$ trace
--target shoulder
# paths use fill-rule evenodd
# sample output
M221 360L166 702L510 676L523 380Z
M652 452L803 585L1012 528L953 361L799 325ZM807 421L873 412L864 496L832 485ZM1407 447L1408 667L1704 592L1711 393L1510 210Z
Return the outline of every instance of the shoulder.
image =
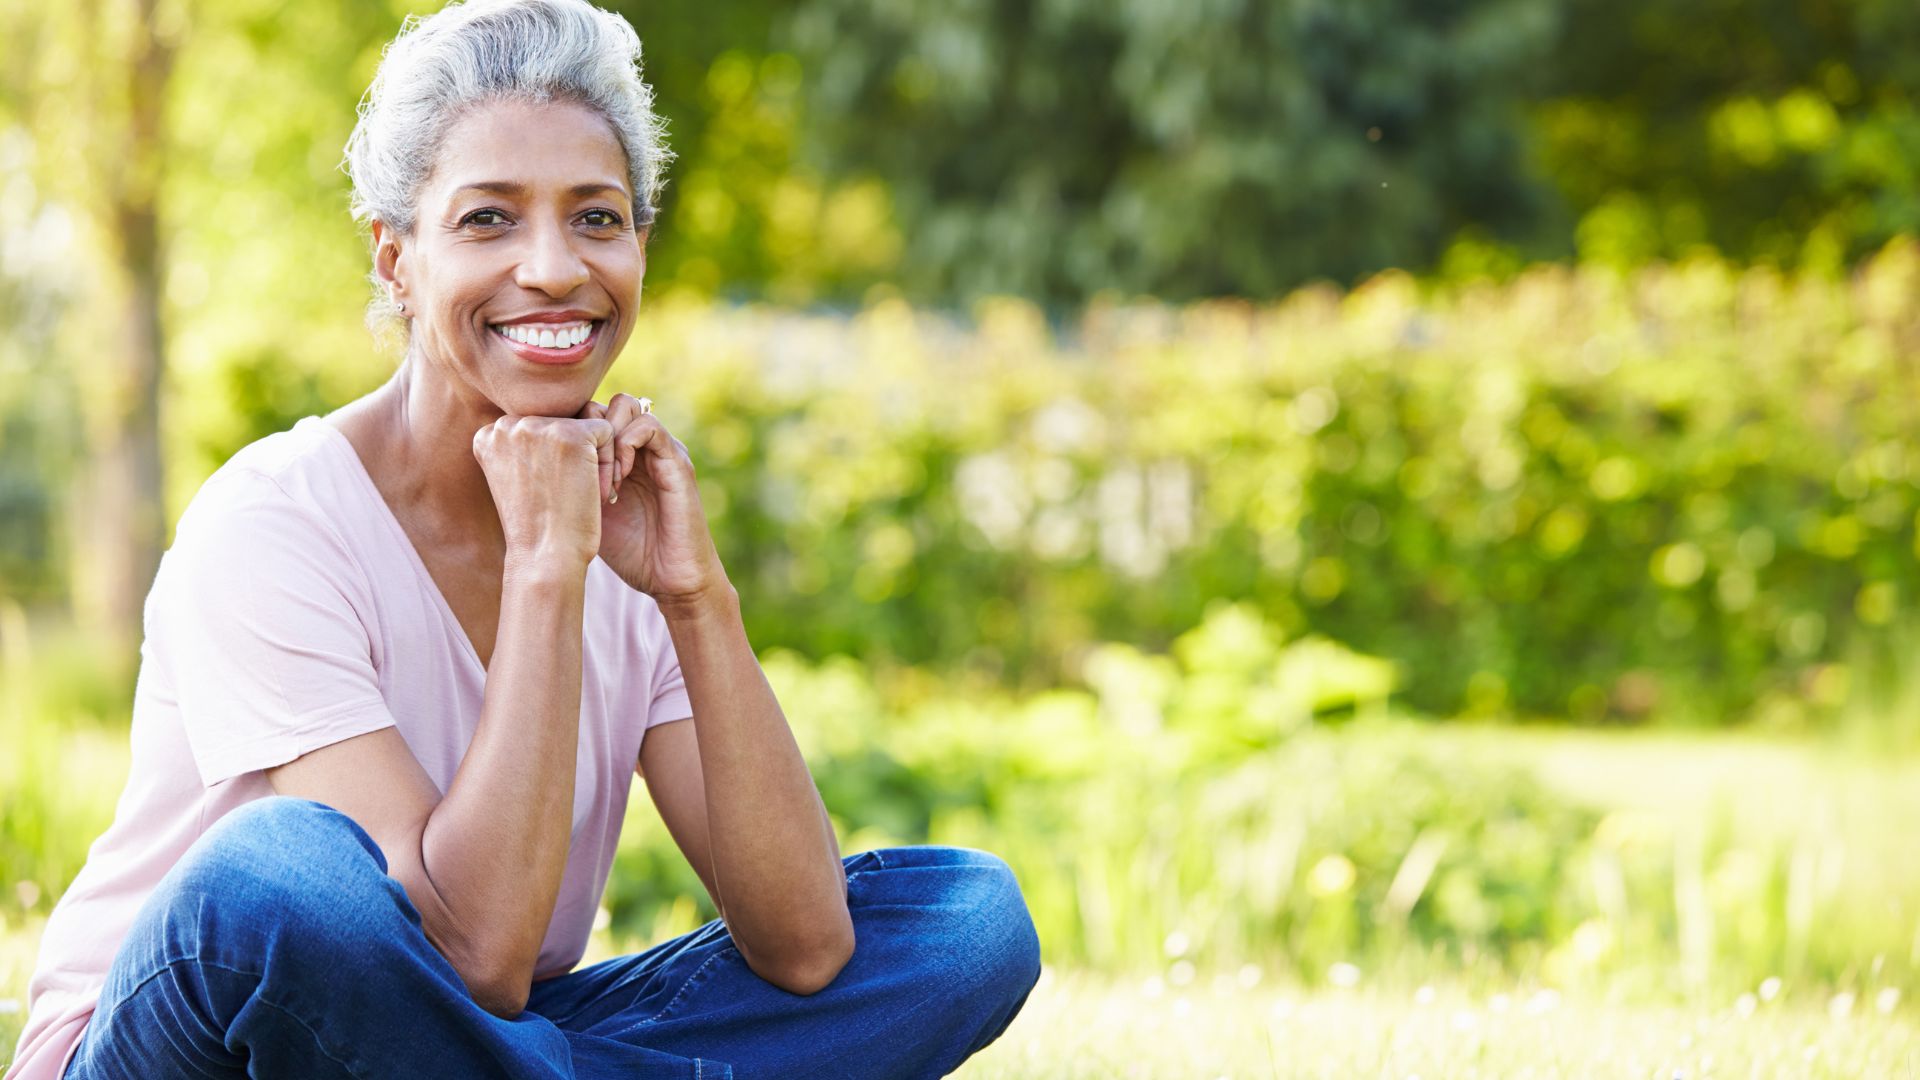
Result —
M207 478L182 514L178 533L185 534L238 517L285 517L325 523L328 510L320 493L332 485L318 482L339 470L333 459L338 450L328 441L338 436L316 417L308 417L287 430L273 433L243 447Z
M290 429L272 434L243 447L206 479L182 513L163 562L198 577L208 573L230 578L246 568L270 570L293 561L302 564L344 564L352 561L341 523L356 512L349 503L354 491L340 480L339 448L327 443L334 435L316 418L308 418Z

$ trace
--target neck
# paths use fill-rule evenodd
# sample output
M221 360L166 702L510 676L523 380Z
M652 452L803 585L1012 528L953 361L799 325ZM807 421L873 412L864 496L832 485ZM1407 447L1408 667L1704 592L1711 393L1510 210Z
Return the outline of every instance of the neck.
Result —
M383 491L395 505L410 508L413 519L488 549L504 549L504 538L486 477L471 449L475 432L504 414L496 405L450 380L437 377L428 360L411 350L388 382L374 393L371 403L381 435L377 467Z

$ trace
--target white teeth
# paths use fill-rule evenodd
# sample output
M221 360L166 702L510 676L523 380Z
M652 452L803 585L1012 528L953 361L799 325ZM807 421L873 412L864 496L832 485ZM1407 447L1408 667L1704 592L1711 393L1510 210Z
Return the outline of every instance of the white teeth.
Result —
M578 323L557 328L549 327L540 328L529 324L498 324L494 328L504 336L518 343L545 348L570 348L579 344L591 336L593 329L593 323Z

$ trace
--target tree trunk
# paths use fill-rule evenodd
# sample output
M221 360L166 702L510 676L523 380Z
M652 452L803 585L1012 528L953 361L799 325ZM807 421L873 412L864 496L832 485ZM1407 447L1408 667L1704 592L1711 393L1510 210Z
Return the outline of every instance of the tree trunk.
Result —
M105 156L96 160L109 201L103 219L119 281L114 293L119 323L113 355L100 358L99 379L92 386L94 414L82 489L88 502L75 522L83 553L76 590L81 615L108 648L129 649L140 641L142 609L165 543L164 476L160 439L160 394L165 365L161 312L163 254L156 203L164 155L164 101L173 58L172 46L155 35L155 0L137 0L137 24L124 66L127 109L122 128L98 113L94 119L108 127L94 147Z

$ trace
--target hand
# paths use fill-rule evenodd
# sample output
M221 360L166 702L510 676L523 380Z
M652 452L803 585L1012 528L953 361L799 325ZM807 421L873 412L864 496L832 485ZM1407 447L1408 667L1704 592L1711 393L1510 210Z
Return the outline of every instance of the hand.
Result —
M700 504L693 465L685 445L669 434L656 416L642 413L638 399L618 392L604 406L590 401L581 409L580 418L605 420L613 431L611 467L601 468L600 556L629 586L652 596L666 610L691 607L724 593L728 583Z
M558 559L566 566L584 569L601 546L601 520L596 508L597 477L610 470L613 454L614 427L604 419L506 415L474 432L472 451L482 468L502 524L509 559Z

